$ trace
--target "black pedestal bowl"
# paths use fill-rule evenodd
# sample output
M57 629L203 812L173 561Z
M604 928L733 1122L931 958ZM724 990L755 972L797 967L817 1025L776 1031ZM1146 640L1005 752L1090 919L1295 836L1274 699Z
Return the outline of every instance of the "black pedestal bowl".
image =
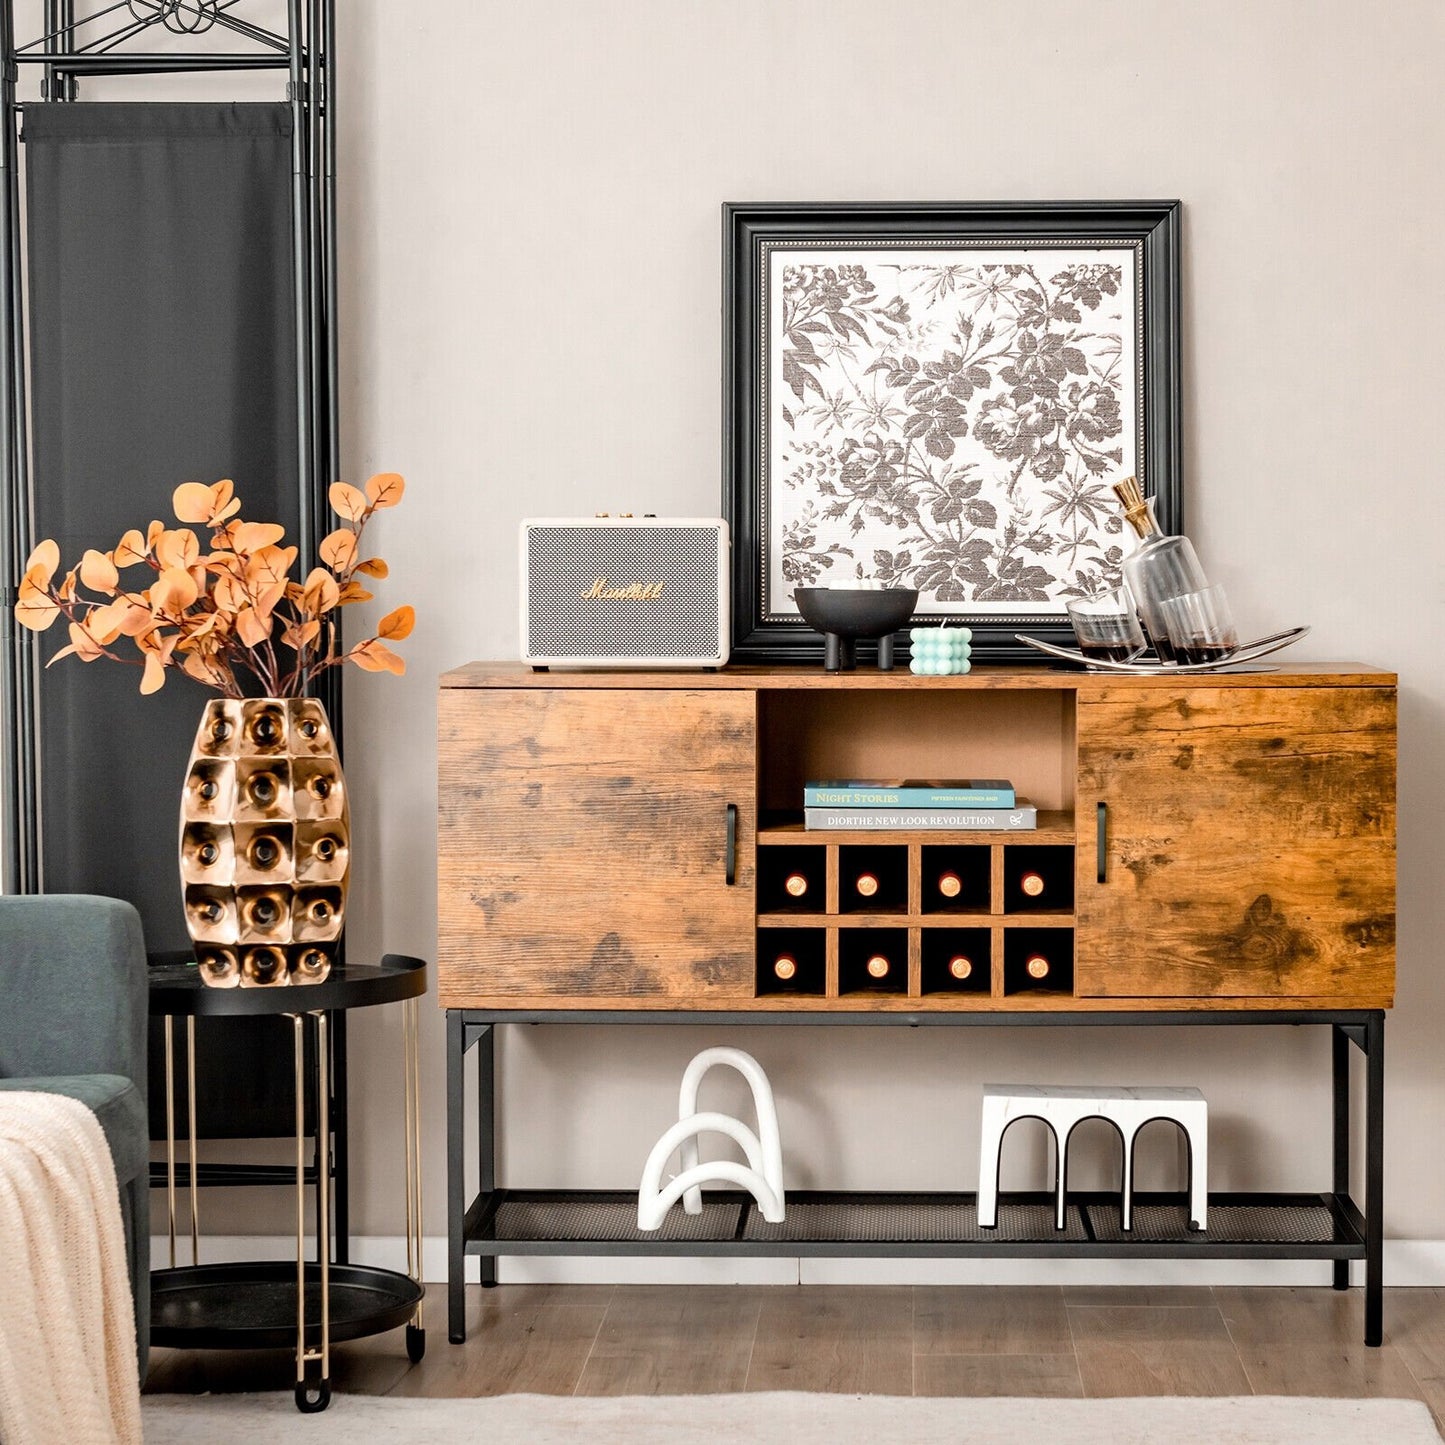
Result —
M909 620L917 604L918 590L899 588L888 589L826 588L795 588L793 595L803 619L825 638L825 671L851 670L856 664L856 642L860 639L878 638L878 668L889 672L894 666L894 634Z

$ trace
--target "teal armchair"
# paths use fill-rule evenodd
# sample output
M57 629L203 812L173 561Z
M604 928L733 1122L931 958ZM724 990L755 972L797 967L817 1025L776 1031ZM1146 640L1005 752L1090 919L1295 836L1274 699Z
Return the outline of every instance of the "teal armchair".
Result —
M113 899L80 895L0 896L0 1090L36 1090L63 1094L83 1102L95 1112L111 1151L117 1176L131 1282L134 1294L140 1375L144 1380L149 1338L149 1134L145 1093L147 1074L147 964L140 918L133 906Z

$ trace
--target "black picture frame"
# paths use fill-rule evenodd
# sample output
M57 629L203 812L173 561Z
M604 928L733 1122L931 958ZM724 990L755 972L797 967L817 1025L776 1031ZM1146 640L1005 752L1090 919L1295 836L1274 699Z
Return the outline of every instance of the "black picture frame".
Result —
M768 256L774 249L858 250L964 247L1126 247L1136 260L1132 293L1138 354L1134 375L1134 469L1165 532L1184 530L1180 468L1180 202L1176 200L1095 201L919 203L724 203L723 212L724 267L723 358L724 459L723 510L732 532L732 658L741 663L810 663L822 659L823 639L802 621L765 612L763 563L765 518L766 334ZM1039 608L1050 615L1027 621L959 615L931 619L972 627L975 662L1041 662L1041 655L1014 638L1019 631L1063 645L1074 645L1061 600ZM921 603L918 620L930 620Z

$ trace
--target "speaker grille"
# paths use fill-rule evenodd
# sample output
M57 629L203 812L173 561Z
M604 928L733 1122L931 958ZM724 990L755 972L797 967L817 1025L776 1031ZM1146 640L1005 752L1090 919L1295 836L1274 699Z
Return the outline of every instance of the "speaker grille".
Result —
M594 658L671 657L711 657L720 652L719 563L718 530L693 526L590 527L581 525L532 527L528 531L528 655ZM608 588L664 583L660 595L654 600L585 598L600 577Z

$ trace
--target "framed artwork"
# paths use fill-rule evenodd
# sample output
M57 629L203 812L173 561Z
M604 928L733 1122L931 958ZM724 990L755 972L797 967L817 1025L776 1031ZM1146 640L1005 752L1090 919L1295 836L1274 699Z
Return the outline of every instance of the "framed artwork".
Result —
M1179 470L1179 201L925 204L727 204L724 208L724 508L733 536L733 658L746 662L803 662L822 657L822 639L801 621L792 589L865 580L919 589L915 620L973 628L975 661L1039 660L1015 633L1071 644L1065 602L1116 581L1128 541L1111 483L1137 475L1166 532L1182 528Z

